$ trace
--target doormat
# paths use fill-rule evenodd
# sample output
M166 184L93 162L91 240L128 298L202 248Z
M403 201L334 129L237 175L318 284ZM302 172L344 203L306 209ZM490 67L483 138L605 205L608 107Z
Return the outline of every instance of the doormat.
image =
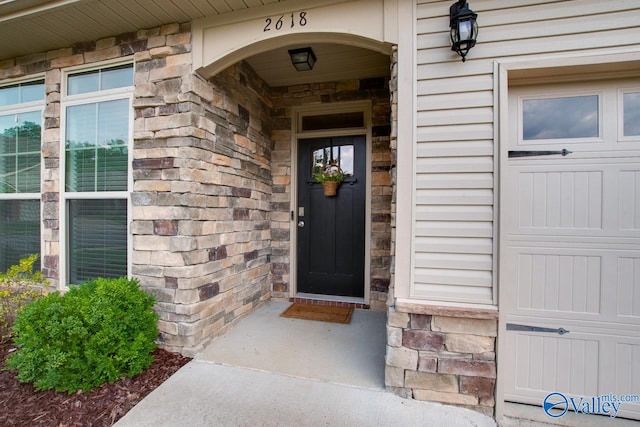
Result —
M280 315L283 317L329 322L338 323L349 323L353 312L353 307L335 307L323 305L294 303Z

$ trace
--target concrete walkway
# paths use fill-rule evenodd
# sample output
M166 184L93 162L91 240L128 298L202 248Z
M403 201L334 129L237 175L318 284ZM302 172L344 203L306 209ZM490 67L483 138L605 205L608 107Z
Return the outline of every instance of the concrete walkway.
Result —
M383 391L384 350L385 342L384 314L357 309L349 325L280 318L279 314L289 303L270 302L243 320L225 335L216 339L199 355L143 400L115 425L120 427L133 426L434 426L496 426L493 420L474 411L431 403L404 399Z

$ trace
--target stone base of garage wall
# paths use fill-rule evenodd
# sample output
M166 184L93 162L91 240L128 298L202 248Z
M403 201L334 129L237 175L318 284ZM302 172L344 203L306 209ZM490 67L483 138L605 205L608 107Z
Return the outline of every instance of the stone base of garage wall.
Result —
M446 307L434 307L426 308L422 305L408 304L403 306L390 307L388 313L385 382L387 390L406 398L451 404L475 410L489 416L494 415L496 370L495 353L495 340L497 333L497 312L481 310L457 310Z

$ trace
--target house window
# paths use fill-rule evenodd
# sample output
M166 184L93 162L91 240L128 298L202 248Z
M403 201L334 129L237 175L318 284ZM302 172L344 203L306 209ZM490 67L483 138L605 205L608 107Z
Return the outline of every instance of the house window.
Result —
M306 115L301 117L301 130L306 131L353 128L360 128L364 127L364 114L361 110L354 112L347 112L336 114Z
M0 87L0 267L0 271L4 271L24 257L41 251L40 228L40 191L42 112L45 95L43 80ZM39 269L39 263L34 267Z
M129 162L131 134L133 78L133 67L129 64L120 66L69 74L66 83L66 96L64 100L64 140L65 148L64 196L66 221L66 281L72 285L97 277L119 277L128 275L128 214L130 182Z

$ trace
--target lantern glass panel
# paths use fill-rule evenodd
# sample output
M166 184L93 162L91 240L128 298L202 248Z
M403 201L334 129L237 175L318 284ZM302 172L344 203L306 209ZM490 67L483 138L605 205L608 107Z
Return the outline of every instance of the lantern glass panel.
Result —
M464 20L459 22L458 26L459 40L463 41L472 38L472 22L469 20Z

